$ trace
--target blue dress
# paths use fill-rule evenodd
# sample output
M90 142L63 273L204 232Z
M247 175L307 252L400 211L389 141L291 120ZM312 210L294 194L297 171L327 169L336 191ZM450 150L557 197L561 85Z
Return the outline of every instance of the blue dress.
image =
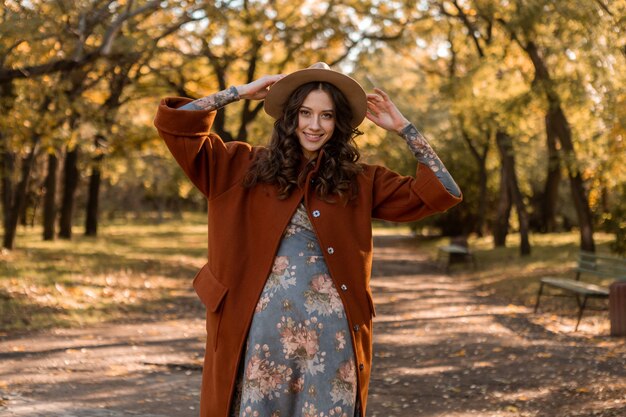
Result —
M242 363L231 415L241 417L355 417L357 382L353 347L347 320L342 302L329 272L305 208L301 203L285 231L271 271L255 310Z

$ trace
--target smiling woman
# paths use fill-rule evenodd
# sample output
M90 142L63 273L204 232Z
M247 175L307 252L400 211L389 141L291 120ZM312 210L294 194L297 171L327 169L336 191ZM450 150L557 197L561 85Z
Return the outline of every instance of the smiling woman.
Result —
M335 128L334 105L330 96L327 92L323 90L323 85L319 83L319 88L309 93L300 107L298 118L298 127L296 131L302 151L305 157L310 160L317 156L318 152L323 146L332 136Z
M261 151L248 172L244 183L246 187L253 187L259 183L276 184L280 198L287 198L294 188L301 187L313 165L306 164L302 169L302 164L307 161L315 161L320 151L324 149L325 163L319 168L314 186L317 195L321 198L328 198L332 195L350 198L357 193L357 182L353 180L362 169L357 163L359 155L354 139L360 132L352 125L353 115L351 104L337 87L327 82L308 82L296 87L285 100L284 108L279 110L281 117L276 120L274 133L267 149ZM271 106L280 99L273 99L271 95L265 104ZM361 113L359 122L363 119L364 109L355 109Z
M372 258L372 218L394 221L413 221L444 210L461 201L461 192L431 147L382 90L376 89L368 96L357 81L320 63L285 76L273 75L196 100L172 98L162 100L154 123L181 167L209 201L209 243L208 262L194 278L194 287L207 309L207 337L200 411L201 417L322 415L341 417L364 417L372 362L372 318L375 314L369 282ZM265 99L265 111L276 120L269 145L253 147L244 142L224 142L210 130L217 109L240 99ZM383 167L360 163L355 138L361 133L356 129L366 117L381 128L401 134L420 163L414 177L404 177Z

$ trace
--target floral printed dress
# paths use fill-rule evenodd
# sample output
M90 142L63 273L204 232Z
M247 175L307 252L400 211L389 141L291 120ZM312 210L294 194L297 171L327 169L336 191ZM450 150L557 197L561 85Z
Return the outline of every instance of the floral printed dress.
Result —
M331 278L305 208L301 203L286 229L271 272L257 305L249 333L246 351L242 363L231 415L241 417L354 417L356 409L356 371L350 332L342 302Z

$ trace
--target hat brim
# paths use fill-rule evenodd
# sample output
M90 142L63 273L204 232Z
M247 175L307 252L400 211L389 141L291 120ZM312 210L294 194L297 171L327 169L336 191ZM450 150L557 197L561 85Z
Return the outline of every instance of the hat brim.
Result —
M356 128L361 124L365 117L367 109L367 97L365 91L357 81L350 77L339 72L328 69L314 68L308 68L296 71L286 76L271 86L265 98L264 107L265 112L275 119L279 119L283 114L284 107L288 99L295 90L302 85L311 82L327 82L338 88L346 98L352 111L351 127Z

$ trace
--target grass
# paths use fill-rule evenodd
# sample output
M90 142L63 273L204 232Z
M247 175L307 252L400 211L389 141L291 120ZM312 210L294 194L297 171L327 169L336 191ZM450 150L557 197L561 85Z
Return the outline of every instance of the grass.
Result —
M197 316L201 307L191 288L191 279L206 260L206 217L187 214L182 219L156 224L144 221L118 221L101 227L97 239L76 235L71 241L59 240L51 242L41 241L41 228L19 229L16 250L0 254L0 333L86 325L106 321L140 320L192 313ZM566 275L575 262L579 236L575 233L532 235L532 256L519 257L518 235L510 235L506 247L494 249L490 238L470 238L469 243L476 255L479 266L475 271L465 266L457 265L452 272L466 279L478 281L486 292L510 304L532 305L537 288L538 277L545 275ZM420 250L436 260L438 246L445 243L447 239L426 238L417 240ZM375 234L411 234L407 227L386 227L375 225ZM608 243L613 236L599 233L595 237L599 252L608 252Z
M186 215L183 219L160 224L152 224L144 222L114 223L102 227L97 238L76 235L72 240L41 241L41 228L20 229L15 250L0 254L0 332L31 330L55 327L79 326L105 321L147 318L157 310L162 317L181 309L180 303L192 296L190 282L196 272L205 263L206 249L206 219L200 215Z
M454 264L450 272L462 278L476 282L487 293L503 302L530 307L534 306L540 277L551 276L573 278L572 269L576 265L577 255L579 251L579 234L575 231L566 233L534 234L530 237L532 250L529 256L519 256L519 234L509 234L505 247L494 248L491 236L481 238L471 237L468 242L477 260L478 267L474 270L469 264ZM551 298L549 302L542 303L542 309L571 313L576 310L576 304L569 298ZM596 244L596 253L616 256L609 252L609 244L614 238L613 234L597 233L593 236ZM438 246L448 243L448 239L434 239L419 247L428 252L430 259L436 260ZM585 276L585 280L607 286L611 280Z

